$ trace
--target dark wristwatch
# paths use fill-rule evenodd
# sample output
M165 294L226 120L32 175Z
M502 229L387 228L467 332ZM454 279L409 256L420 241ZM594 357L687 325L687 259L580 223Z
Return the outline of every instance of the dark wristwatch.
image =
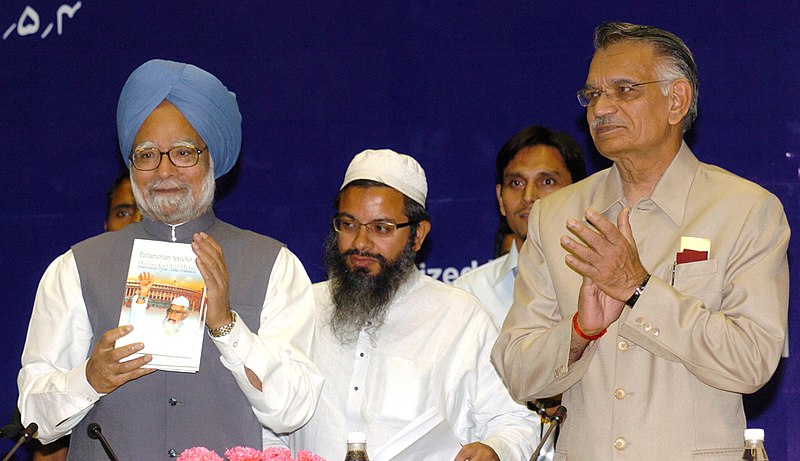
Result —
M636 289L629 299L625 303L628 307L633 308L636 303L643 292L651 276L648 273L642 282Z

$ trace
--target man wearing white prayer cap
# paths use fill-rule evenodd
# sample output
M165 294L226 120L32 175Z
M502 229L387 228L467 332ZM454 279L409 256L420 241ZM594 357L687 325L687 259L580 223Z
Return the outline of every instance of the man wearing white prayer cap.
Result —
M171 327L164 330L173 333L178 330L179 330L182 325L184 320L188 317L191 312L189 300L184 296L178 296L172 300L171 304L165 313L165 318L164 320L165 324L171 325Z
M387 149L362 151L352 160L334 202L335 213L325 247L325 259L329 280L315 285L316 317L312 358L321 367L326 380L317 410L310 422L292 436L294 446L305 448L329 460L344 459L348 431L366 432L371 457L394 457L383 444L414 420L429 411L440 415L452 429L451 445L441 444L442 452L425 452L430 460L527 460L536 442L538 423L526 409L512 401L488 359L497 331L489 315L474 296L421 274L415 267L414 260L432 226L425 206L428 188L424 170L413 158ZM421 455L405 452L392 460L420 460Z
M41 441L46 443L72 431L70 459L106 459L99 444L87 436L88 423L97 421L112 440L119 459L149 460L176 457L185 449L201 445L220 453L235 445L260 447L262 426L281 433L297 429L312 416L323 378L308 357L313 329L313 298L310 281L298 259L278 241L218 221L212 209L215 180L234 166L241 146L241 117L235 95L213 75L193 65L153 59L136 68L123 87L116 112L120 150L129 167L133 190L144 221L78 243L52 263L43 277L35 301L18 380L20 395L18 404L24 424L36 421ZM152 356L129 357L144 346L140 342L115 349L115 341L131 332L133 325L117 327L134 238L191 244L207 289L208 305L199 373L159 371L146 367Z

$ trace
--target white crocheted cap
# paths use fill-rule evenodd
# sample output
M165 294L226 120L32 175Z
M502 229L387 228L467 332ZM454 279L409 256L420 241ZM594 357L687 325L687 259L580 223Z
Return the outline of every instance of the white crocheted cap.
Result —
M399 191L424 207L428 190L425 172L416 160L409 156L388 149L372 150L368 149L363 151L355 156L348 167L340 190L345 188L350 182L361 179L377 181L393 188Z
M182 296L178 296L172 300L171 304L188 308L190 304L189 300L186 297Z

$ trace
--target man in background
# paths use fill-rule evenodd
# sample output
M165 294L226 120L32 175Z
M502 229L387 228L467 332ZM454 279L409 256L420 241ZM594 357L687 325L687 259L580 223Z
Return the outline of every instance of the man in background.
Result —
M497 258L463 275L454 281L454 285L471 293L480 299L492 315L495 325L500 328L513 301L514 280L517 269L518 252L526 238L528 230L528 218L533 203L566 186L586 177L586 168L583 154L578 144L565 133L556 132L542 126L530 126L517 133L506 142L499 151L496 160L496 196L500 210L512 232L514 241L508 254Z
M335 214L324 252L329 280L314 285L317 316L312 359L322 368L326 381L315 415L309 423L293 435L295 447L307 449L330 460L344 459L348 431L365 431L371 455L417 417L434 408L449 425L462 448L450 453L456 461L527 460L536 441L534 416L511 399L487 358L496 336L495 325L477 300L469 294L421 274L413 263L431 227L426 207L427 185L424 171L413 158L388 150L367 150L357 155L349 165L341 188L334 201ZM406 453L400 460L420 459Z
M496 326L500 329L513 302L514 281L517 272L518 252L526 238L528 230L528 219L533 203L566 186L585 178L586 168L583 154L578 144L565 133L556 132L542 126L530 126L513 135L499 150L496 160L496 196L501 214L504 216L513 236L513 242L509 252L463 275L454 281L454 286L461 288L478 297L491 314ZM542 399L529 405L538 412L549 410L550 417L559 405L560 396L550 399ZM552 460L554 455L553 449L556 436L555 433L542 447L546 459ZM541 437L549 428L547 416L542 415ZM540 403L549 400L548 405Z
M521 251L514 301L491 357L515 399L528 400L563 393L563 402L570 412L560 436L556 454L570 460L643 459L651 460L740 459L745 423L742 394L755 392L769 380L777 366L783 347L787 322L789 277L786 251L791 233L780 201L765 189L715 166L701 163L682 139L697 115L697 69L689 48L674 34L657 28L613 21L595 29L595 51L584 87L578 93L597 150L614 165L533 205L527 239Z
M115 180L112 184L111 188L107 195L107 215L104 225L105 231L114 231L119 230L131 223L141 221L142 217L137 208L131 185L129 171L123 171Z

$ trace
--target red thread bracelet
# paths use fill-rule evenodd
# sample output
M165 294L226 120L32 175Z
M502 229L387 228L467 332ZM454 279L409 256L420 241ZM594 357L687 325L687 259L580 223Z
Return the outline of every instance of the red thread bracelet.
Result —
M580 328L578 324L577 317L578 313L576 312L573 316L572 325L573 323L573 328L578 335L582 338L590 341L600 339L607 331L607 329L604 329L599 333L595 335L588 335L583 332Z

